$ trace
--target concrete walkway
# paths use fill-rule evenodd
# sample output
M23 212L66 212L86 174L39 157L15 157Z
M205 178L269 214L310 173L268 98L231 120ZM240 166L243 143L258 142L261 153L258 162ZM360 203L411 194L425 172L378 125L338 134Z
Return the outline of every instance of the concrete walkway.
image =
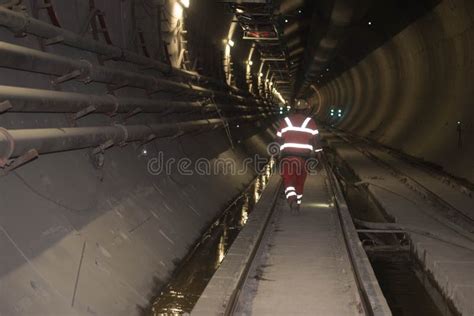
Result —
M325 175L309 176L306 185L301 212L298 216L291 214L285 201L281 198L277 206L277 212L273 231L267 241L267 249L260 260L257 277L253 276L254 282L254 290L255 296L246 301L246 306L236 314L269 315L360 315L362 310L356 283L352 271L336 209L331 203L325 182Z

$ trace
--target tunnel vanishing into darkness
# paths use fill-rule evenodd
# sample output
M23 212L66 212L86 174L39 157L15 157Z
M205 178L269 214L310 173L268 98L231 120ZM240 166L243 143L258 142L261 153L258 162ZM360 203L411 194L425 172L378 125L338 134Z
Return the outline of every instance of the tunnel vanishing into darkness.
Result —
M444 181L459 183L465 191L472 190L474 179L474 88L474 2L470 0L256 0L252 1L174 0L0 0L0 315L136 315L146 309L206 229L249 184L269 160L268 145L275 141L276 123L287 114L296 98L308 98L313 109L312 114L322 127L386 149L442 175ZM257 169L247 163L256 157L262 158Z

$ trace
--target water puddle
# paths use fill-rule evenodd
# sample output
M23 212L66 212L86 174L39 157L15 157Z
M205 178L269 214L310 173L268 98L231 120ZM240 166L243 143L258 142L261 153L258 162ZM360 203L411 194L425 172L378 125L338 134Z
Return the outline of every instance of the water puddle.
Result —
M263 168L263 171L241 195L228 207L224 210L222 214L211 226L183 262L167 285L166 284L159 296L153 301L152 306L151 315L155 316L168 315L181 315L191 311L213 275L225 257L227 252L240 231L246 223L249 215L252 211L254 206L258 201L267 184L272 172L273 166L273 161Z

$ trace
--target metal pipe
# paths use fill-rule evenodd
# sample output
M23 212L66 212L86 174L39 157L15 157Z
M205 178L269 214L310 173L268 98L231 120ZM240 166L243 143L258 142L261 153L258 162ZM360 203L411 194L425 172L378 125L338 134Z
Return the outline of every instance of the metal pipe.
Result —
M148 113L158 113L166 111L171 111L175 113L196 110L215 110L216 105L212 104L206 104L196 101L187 102L156 99L140 98L124 98L111 95L94 95L38 89L16 87L0 85L0 101L9 101L12 107L7 111L12 112L65 113L75 113L83 110L92 107L91 112L112 114L115 113L127 113L140 108L141 112ZM247 112L268 111L267 107L259 107L239 105L235 105L227 103L217 104L218 109Z
M93 112L102 113L126 113L134 110L140 108L142 112L149 113L157 113L169 110L173 110L173 112L180 112L203 108L202 102L187 102L140 98L123 98L110 95L91 95L78 93L26 88L0 85L0 100L8 100L13 107L8 112L34 112L57 113L71 113L78 112L89 107L94 107Z
M227 88L235 92L240 92L242 91L234 87L230 87L222 82L210 77L199 75L198 73L176 68L164 63L115 46L105 44L100 42L80 35L64 29L44 22L22 13L17 12L0 7L0 25L8 28L15 32L23 32L37 36L46 39L57 38L62 44L102 55L107 58L119 59L146 67L149 67L170 75L177 75L183 77L201 81L208 81L223 88Z
M182 122L163 124L139 125L126 126L122 125L91 127L57 128L31 129L17 129L7 130L0 127L0 161L7 161L8 159L20 156L34 148L39 154L79 149L98 146L110 141L114 144L121 144L136 141L144 141L152 137L165 137L172 136L201 129L212 129L224 126L227 122L240 121L252 121L271 117L270 115L264 114L249 116L240 116L223 119L214 119Z
M0 67L16 69L57 76L59 81L62 78L79 79L86 82L93 81L114 85L118 87L124 86L129 86L143 89L150 93L158 92L162 89L184 92L189 94L210 97L214 97L219 100L232 100L236 102L247 102L254 103L254 101L237 96L218 91L214 91L209 89L194 85L190 85L159 78L154 76L141 74L93 64L85 60L76 60L4 42L0 42Z

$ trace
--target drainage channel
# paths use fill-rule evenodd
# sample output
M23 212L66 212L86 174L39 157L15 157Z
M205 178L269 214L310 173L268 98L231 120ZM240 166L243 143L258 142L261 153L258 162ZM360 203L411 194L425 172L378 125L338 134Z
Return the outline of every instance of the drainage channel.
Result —
M368 256L382 291L393 314L399 316L439 316L443 315L439 309L439 304L436 304L419 278L419 270L417 270L416 259L410 254L410 241L404 233L377 233L363 232L358 235ZM383 210L364 187L350 185L360 180L346 163L332 150L328 149L326 154L342 188L351 213L352 217L362 221L384 223L394 221Z
M249 216L267 184L272 172L273 161L271 161L245 191L232 202L222 213L219 217L208 229L180 265L169 282L163 287L160 294L153 301L148 315L158 316L165 315L181 315L185 313L190 313L214 273L220 265L230 247L240 231L245 225Z

